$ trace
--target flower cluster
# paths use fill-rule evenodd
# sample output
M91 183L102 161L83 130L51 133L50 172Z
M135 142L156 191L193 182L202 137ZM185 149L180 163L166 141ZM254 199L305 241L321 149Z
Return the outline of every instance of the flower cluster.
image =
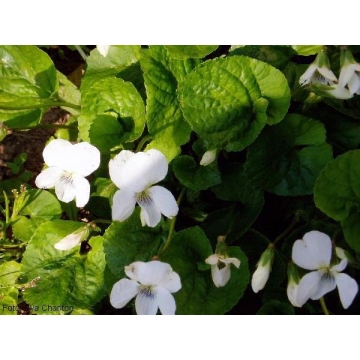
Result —
M346 309L351 305L358 291L358 286L355 280L348 275L341 272L346 268L348 262L346 258L342 259L339 263L332 261L332 244L330 238L325 234L318 231L312 231L305 234L303 239L295 241L292 250L292 259L295 264L304 269L312 271L302 277L298 284L294 278L289 279L288 291L289 299L294 306L302 307L308 299L317 300L337 287L342 305Z

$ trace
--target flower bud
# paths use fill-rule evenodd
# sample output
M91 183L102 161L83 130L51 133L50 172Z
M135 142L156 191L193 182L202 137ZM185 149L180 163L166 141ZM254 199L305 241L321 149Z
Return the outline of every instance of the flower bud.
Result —
M91 223L84 225L72 233L68 235L62 239L57 243L53 246L58 250L69 250L88 238L88 237L90 233L90 228L94 225Z
M297 292L300 279L299 276L298 272L298 268L296 266L292 261L288 266L288 278L287 295L289 300L292 305L296 307L300 307L300 306L297 302L296 297L297 299Z
M275 253L274 252L274 248L272 244L271 244L263 253L260 258L259 262L257 264L257 268L252 277L252 280L251 285L254 292L256 293L264 288L269 277L271 270L272 265L274 258Z
M200 165L205 166L209 165L211 163L216 159L217 153L217 149L213 149L205 152L200 162Z

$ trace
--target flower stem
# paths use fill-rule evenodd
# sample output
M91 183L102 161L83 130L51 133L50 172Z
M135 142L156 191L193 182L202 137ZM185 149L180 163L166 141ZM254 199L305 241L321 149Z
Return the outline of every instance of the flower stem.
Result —
M299 214L297 211L290 225L286 228L284 232L279 235L274 241L272 244L274 245L290 233L299 221Z
M156 257L159 259L160 257L166 250L170 245L174 231L176 222L177 216L174 216L171 221L169 232L167 239L162 249L161 249ZM180 205L182 199L186 191L186 190L185 186L181 191L177 200L177 204Z
M328 310L325 302L324 297L321 297L319 300L322 308L325 315L330 315L330 314Z
M75 126L70 125L52 124L40 124L35 126L19 127L11 127L11 130L15 131L22 130L29 130L42 128L47 129L47 128L52 129L63 129L61 128L70 129L77 129L77 127Z
M142 151L141 150L145 143L151 140L152 138L152 136L151 135L147 135L143 137L139 143L135 151L136 152Z
M78 51L80 55L86 63L87 60L87 57L85 53L79 45L75 45L76 50Z

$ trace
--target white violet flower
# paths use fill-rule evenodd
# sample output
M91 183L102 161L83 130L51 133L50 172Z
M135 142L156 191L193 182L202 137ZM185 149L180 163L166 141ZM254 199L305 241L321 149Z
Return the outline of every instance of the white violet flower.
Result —
M300 77L299 82L301 86L309 84L313 84L332 85L337 81L337 79L333 72L330 70L330 66L329 61L325 53L322 50L317 56L315 60L308 68L302 76Z
M342 64L340 73L339 78L339 86L343 88L347 86L351 95L356 94L360 95L360 64L355 61L352 54L350 50L347 49L341 52L341 64Z
M313 270L301 278L299 285L298 284L296 303L301 307L308 299L317 300L337 287L342 305L346 309L351 305L358 291L358 285L355 280L348 275L341 273L346 267L348 262L345 258L339 263L335 265L331 265L332 249L331 239L327 235L318 231L312 231L305 234L302 240L295 241L292 251L292 258L294 263L300 267L307 270Z
M257 268L253 274L251 284L253 291L256 293L264 288L269 278L275 253L274 252L274 248L271 244L271 246L265 250L261 256L259 261L257 264Z
M118 308L124 307L132 298L136 296L135 305L137 315L156 315L158 308L163 315L174 315L176 310L176 305L175 300L172 294L181 289L181 283L179 275L173 271L169 264L158 261L143 262L137 261L128 266L125 266L125 273L131 279L122 279L114 284L110 296L110 302L113 307Z
M141 210L140 214L142 225L147 225L150 227L154 227L160 222L162 214L169 218L177 215L179 209L175 199L170 191L161 186L151 186L164 179L168 170L168 163L166 157L158 150L152 149L145 152L134 153L127 150L123 150L113 159L109 163L109 168L110 178L120 190L116 192L113 199L112 214L113 220L122 221L126 219L133 213L136 203L140 204Z
M36 186L40 188L47 189L55 187L55 192L59 200L67 203L71 201L75 198L77 207L82 207L86 205L89 200L90 194L90 185L88 181L85 177L89 175L99 167L100 163L100 153L98 149L92 145L86 142L78 143L74 145L68 141L60 139L53 140L44 148L43 155L44 160L48 167L38 175L35 181Z
M211 265L211 269L212 279L216 287L222 287L226 285L230 278L231 272L230 265L233 264L236 268L240 268L240 260L236 258L231 258L227 257L217 254L212 254L204 261L208 264Z

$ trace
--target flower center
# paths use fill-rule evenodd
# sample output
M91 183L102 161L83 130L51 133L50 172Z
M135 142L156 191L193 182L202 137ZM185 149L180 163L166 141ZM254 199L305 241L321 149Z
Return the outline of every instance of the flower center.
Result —
M149 190L150 189L145 189L144 191L137 193L136 194L136 199L139 205L146 206L150 206L153 204L153 200L150 195Z
M322 266L324 267L320 267L319 270L321 274L321 279L324 280L330 281L334 281L334 276L332 272L328 266Z
M317 83L325 85L328 85L329 81L321 74L320 73L318 70L316 70L313 76L313 80L312 82L316 84Z
M153 286L145 285L140 285L140 291L141 295L142 295L148 298L153 299L154 299L155 295L155 293L153 291Z
M60 181L66 183L64 184L69 184L73 185L73 181L72 174L68 172L64 171L62 175L61 176Z

